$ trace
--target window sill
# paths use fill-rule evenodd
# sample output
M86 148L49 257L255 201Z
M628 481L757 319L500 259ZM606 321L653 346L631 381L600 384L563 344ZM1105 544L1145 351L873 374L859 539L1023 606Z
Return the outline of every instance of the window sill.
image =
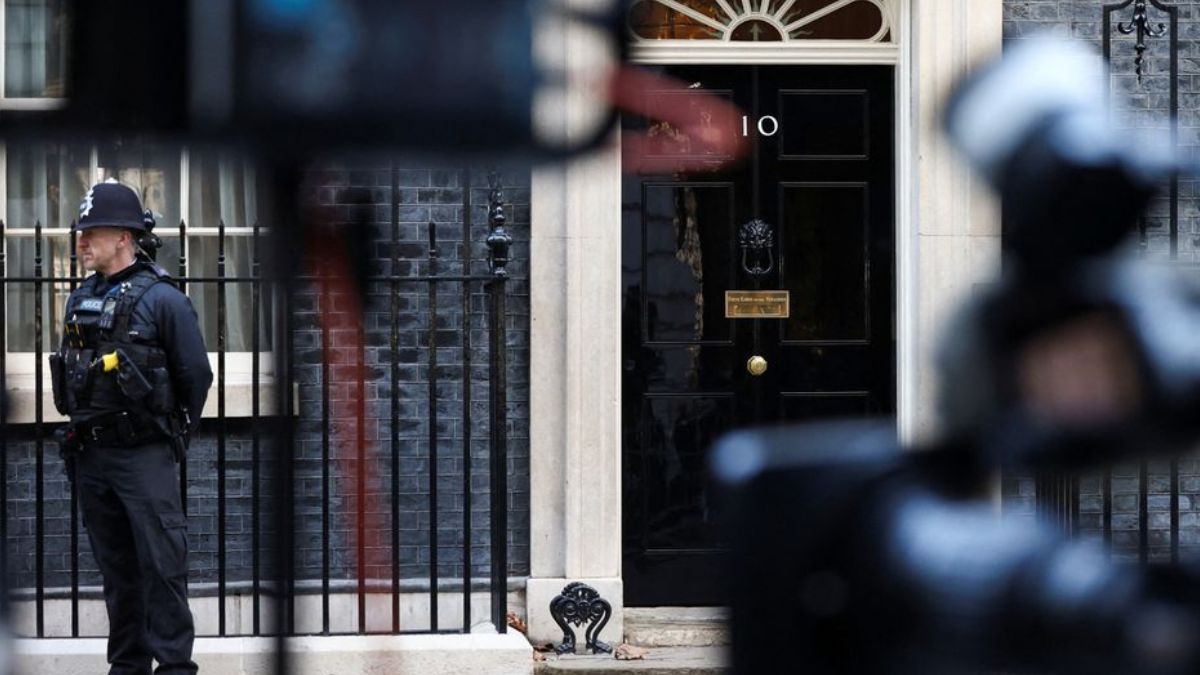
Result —
M8 406L6 424L31 424L37 421L37 396L32 355L9 353L6 393ZM225 417L230 418L244 418L253 416L254 388L250 368L230 367L250 364L249 354L227 354L227 365L225 377ZM265 416L276 410L276 382L273 372L259 372L259 414ZM47 423L59 423L65 421L65 417L59 414L54 406L48 363L43 365L42 388L42 422ZM215 376L203 412L203 418L217 418L219 405L217 383ZM260 364L272 364L270 353L260 356ZM210 352L209 357L216 373L216 355ZM299 401L293 394L293 402Z

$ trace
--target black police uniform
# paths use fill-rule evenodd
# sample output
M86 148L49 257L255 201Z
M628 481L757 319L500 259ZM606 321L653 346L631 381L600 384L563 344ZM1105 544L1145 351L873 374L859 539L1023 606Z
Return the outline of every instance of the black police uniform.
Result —
M98 273L88 277L68 299L63 344L51 362L56 404L71 420L65 445L71 446L84 523L102 576L110 628L108 655L112 674L150 674L152 658L159 663L156 673L195 673L198 666L191 660L194 637L193 619L187 603L187 541L177 471L187 435L196 428L213 377L194 308L161 267L140 258L133 265L107 278ZM91 218L80 218L80 228L111 223L103 184L94 187L85 203Z

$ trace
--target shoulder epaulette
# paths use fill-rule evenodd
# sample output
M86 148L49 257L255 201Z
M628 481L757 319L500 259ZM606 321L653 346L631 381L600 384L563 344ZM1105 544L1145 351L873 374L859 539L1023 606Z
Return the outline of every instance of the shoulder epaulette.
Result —
M134 290L133 299L135 300L140 297L142 293L150 287L160 282L165 282L174 284L174 280L164 268L156 264L145 263L139 271L128 280Z
M163 267L157 263L151 262L147 266L155 275L159 279L172 281L174 280L170 273Z
M141 268L143 271L150 272L153 277L153 283L162 282L167 282L173 286L177 285L175 280L167 270L163 267L154 262L148 261L143 261Z

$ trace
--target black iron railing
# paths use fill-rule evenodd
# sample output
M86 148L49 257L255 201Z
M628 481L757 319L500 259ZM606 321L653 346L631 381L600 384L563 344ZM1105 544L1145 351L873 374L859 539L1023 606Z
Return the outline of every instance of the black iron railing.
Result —
M425 256L412 257L411 238L401 238L399 173L391 168L390 234L376 243L388 245L388 273L367 276L372 312L388 318L369 326L360 306L342 313L357 320L341 325L324 319L348 299L336 282L346 272L323 264L292 282L292 289L316 289L283 293L262 272L263 227L251 226L249 275L230 274L225 223L216 226L216 277L189 273L187 224L178 224L178 286L211 285L217 287L214 397L217 416L204 420L198 441L209 440L215 479L215 576L201 589L216 597L216 635L448 632L472 629L472 592L487 592L493 625L503 633L507 617L507 508L506 301L510 244L498 178L491 174L487 229L473 227L471 171L459 173L462 193L461 248L456 264L442 255L436 225L428 222ZM70 598L70 635L47 632L46 505L55 502L45 469L57 453L43 401L42 366L47 350L43 327L43 303L63 284L73 290L82 279L74 253L74 234L48 234L35 223L33 276L9 275L9 261L0 249L0 316L8 316L9 289L29 290L33 297L33 351L19 357L33 360L33 414L26 423L0 425L0 541L0 576L26 579L7 593L34 613L30 637L80 637L81 559L78 500L73 488L67 498L69 554L66 586L54 585L50 595ZM229 409L228 287L249 286L249 411ZM32 448L32 531L25 537L11 537L10 458L19 445ZM319 510L319 566L307 568L298 557L302 509ZM47 236L70 238L69 275L57 278L42 256ZM262 337L268 335L283 368L275 371L275 405L261 404L271 388L262 371ZM297 599L320 594L320 629L297 629ZM249 601L252 621L236 631L227 624L228 598L235 594ZM349 629L333 620L332 597L354 594L356 618ZM428 613L407 626L402 619L402 596L427 595ZM185 511L192 491L208 489L209 476L189 475L188 462L180 463L180 479ZM368 599L390 593L390 621L369 626ZM461 620L449 625L438 617L442 599L461 593ZM414 435L402 431L405 418L427 409L423 451ZM308 472L300 446L319 445L319 470ZM419 523L409 531L426 530L423 550L404 538L406 519ZM423 333L424 358L403 339L414 327ZM0 348L0 381L9 382L13 355ZM14 577L12 558L26 558L32 545L33 563ZM482 532L476 510L486 498L488 527ZM485 420L471 410L485 395L490 409ZM304 480L320 482L317 500L298 484ZM447 287L458 292L457 313L444 300ZM426 501L415 519L413 494L425 491ZM295 305L306 297L315 309L303 317ZM475 272L485 261L471 256L485 244L487 271ZM336 347L347 334L354 353L348 356ZM281 624L266 607L268 599L279 602ZM488 473L487 489L475 483L481 466ZM488 334L485 346L474 337L476 325ZM368 413L368 389L381 404ZM485 349L486 371L472 367ZM317 396L304 378L315 370ZM449 563L439 557L450 548L459 549ZM475 565L488 570L485 579L475 579ZM424 402L411 400L424 384ZM415 551L414 559L402 560L402 550ZM457 523L446 524L458 509L462 513ZM446 535L462 538L449 548ZM455 358L439 361L439 349ZM486 376L486 393L476 390ZM299 424L319 428L306 433Z

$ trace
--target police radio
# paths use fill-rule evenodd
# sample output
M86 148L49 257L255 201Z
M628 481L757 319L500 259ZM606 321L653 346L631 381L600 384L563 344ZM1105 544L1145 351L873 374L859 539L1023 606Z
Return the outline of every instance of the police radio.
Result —
M146 210L143 215L144 231L136 234L135 243L139 252L152 262L156 261L157 251L162 247L163 243L160 237L152 232L157 223L151 210Z

